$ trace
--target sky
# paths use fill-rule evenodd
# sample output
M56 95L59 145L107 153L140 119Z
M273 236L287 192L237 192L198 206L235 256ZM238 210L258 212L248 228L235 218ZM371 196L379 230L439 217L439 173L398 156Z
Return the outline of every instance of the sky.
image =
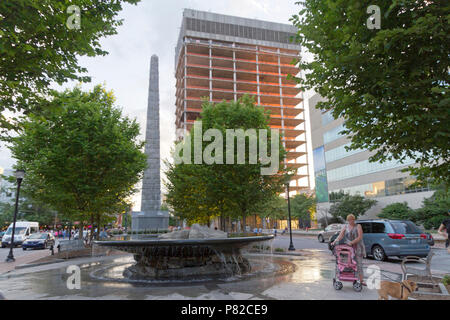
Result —
M88 75L92 77L91 83L81 85L85 89L90 89L99 84L103 84L107 90L113 90L116 97L116 103L123 109L123 113L132 118L136 118L141 127L141 139L145 139L145 132L150 58L153 53L159 56L160 114L161 142L161 159L169 159L171 147L175 138L175 95L174 56L184 8L192 9L288 24L291 16L298 13L300 7L290 0L225 0L221 1L201 0L143 0L136 5L125 4L119 17L124 19L123 25L118 28L118 34L101 40L102 48L110 53L105 56L90 58L80 57L79 64L88 69ZM15 162L7 148L1 144L0 149L0 168L11 168ZM134 197L134 210L140 210L140 194ZM314 93L305 92L305 111L308 110L307 100ZM62 86L66 88L74 87L78 83L70 82ZM310 156L308 162L312 164L312 153L309 149ZM308 132L307 139L309 148L311 138ZM81 12L81 26L83 23L83 12ZM305 116L308 122L308 111ZM314 170L310 167L310 174ZM315 183L310 178L310 183Z

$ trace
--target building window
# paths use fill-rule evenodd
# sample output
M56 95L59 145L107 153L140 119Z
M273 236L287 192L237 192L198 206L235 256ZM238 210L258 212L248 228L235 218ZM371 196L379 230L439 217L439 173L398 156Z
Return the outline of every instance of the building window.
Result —
M366 151L361 149L351 150L347 151L345 148L350 146L351 144L352 143L348 143L346 144L329 150L325 152L325 158L327 163L330 163L337 160L356 154L364 151Z
M329 112L322 113L322 125L324 126L331 122L335 120L331 112L332 111L327 111Z
M343 134L340 134L340 131L344 130L345 128L343 124L340 125L324 133L323 136L324 144L330 143L331 142L335 140L344 136Z
M343 180L359 176L381 171L387 170L412 164L416 161L412 160L414 159L408 158L402 163L396 160L392 160L381 163L379 162L369 162L369 160L360 161L346 166L341 167L327 171L328 182Z
M418 187L414 187L410 186L415 182L415 178L407 177L402 178L380 181L372 183L344 188L331 190L329 196L331 202L339 200L339 195L347 194L354 195L359 195L370 198L389 196L410 193L423 192L432 190L430 186Z

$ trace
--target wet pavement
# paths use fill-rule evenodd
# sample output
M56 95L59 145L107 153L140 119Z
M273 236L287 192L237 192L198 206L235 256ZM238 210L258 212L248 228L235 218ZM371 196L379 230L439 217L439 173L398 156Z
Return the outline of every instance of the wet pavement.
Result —
M350 299L377 299L377 292L366 287L359 293L354 291L350 282L344 283L343 290L337 291L333 288L332 281L334 275L335 259L327 253L319 250L303 250L301 256L285 256L265 254L251 254L247 256L255 263L255 274L223 280L180 282L140 282L130 283L121 281L121 273L125 267L134 262L131 255L89 258L80 259L48 265L33 267L12 271L0 276L0 293L4 295L6 299L38 299L70 300L81 299L134 299L138 300L147 299L184 300L208 299L241 300L280 299L287 300L306 299L319 299L323 300ZM76 265L80 267L81 273L80 289L68 289L67 282L72 273L67 273L67 268L71 265Z

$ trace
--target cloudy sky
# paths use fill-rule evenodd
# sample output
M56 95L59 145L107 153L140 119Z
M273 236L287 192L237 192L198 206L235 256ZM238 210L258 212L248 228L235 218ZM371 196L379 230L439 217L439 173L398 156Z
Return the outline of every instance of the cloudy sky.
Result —
M108 90L113 90L117 99L117 104L123 108L124 113L133 118L137 119L141 126L142 139L144 139L144 131L146 118L149 66L151 54L159 55L160 90L161 159L168 159L175 136L175 96L174 53L181 24L182 14L184 8L207 11L224 14L290 24L289 19L292 15L298 13L300 7L290 0L226 0L222 1L200 0L143 0L136 6L126 4L120 15L124 20L123 25L119 27L117 35L106 38L101 41L102 48L109 52L108 56L92 58L80 58L80 64L88 69L93 82L82 86L87 90L98 84L104 84ZM14 162L7 148L0 146L0 167L11 168ZM140 195L135 198L135 211L140 209ZM64 87L72 87L76 83L69 83ZM308 93L304 96L306 101L312 93ZM81 25L83 22L83 17L81 12ZM312 164L311 157L308 162Z

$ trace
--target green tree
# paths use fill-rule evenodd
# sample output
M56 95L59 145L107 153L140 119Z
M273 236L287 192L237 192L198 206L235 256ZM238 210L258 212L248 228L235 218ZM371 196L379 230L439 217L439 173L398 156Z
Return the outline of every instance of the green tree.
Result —
M352 214L357 218L362 215L373 206L378 202L376 200L368 199L360 195L349 195L347 194L339 200L331 205L329 212L334 218L342 217L345 221L347 215Z
M300 61L300 68L305 71L305 79L298 79L304 89L313 89L327 99L317 104L317 109L330 110L335 118L341 117L345 119L345 129L342 133L351 135L351 149L366 149L377 152L369 159L373 161L384 161L394 159L402 161L410 156L420 167L407 169L422 182L430 177L449 185L450 173L450 128L449 124L450 107L449 90L450 42L448 38L450 31L450 2L437 0L378 0L372 3L381 9L381 29L369 29L367 25L369 4L359 0L304 0L297 3L304 8L290 19L298 29L297 40L315 57L314 61Z
M262 203L261 208L257 209L259 216L263 219L269 219L273 221L284 219L288 215L287 203L286 199L278 195L274 195L269 201Z
M82 74L87 72L86 68L79 65L78 60L80 56L87 56L91 57L108 54L101 49L99 40L103 37L116 34L117 27L122 24L122 20L117 19L117 14L121 11L123 3L135 4L140 0L73 0L69 1L51 0L1 0L0 6L0 129L2 134L11 129L17 129L17 123L7 119L4 111L21 112L27 114L31 112L37 113L44 108L51 108L53 105L46 104L43 99L49 91L49 85L53 82L61 84L69 80L77 80L83 82L91 81L89 77ZM80 28L69 28L67 22L73 22L73 12L67 9L72 5L78 6L81 15Z
M402 202L404 203L393 203L388 205L382 209L380 214L378 214L378 217L386 219L410 220L415 220L415 211L408 206L407 202Z
M330 202L334 202L339 200L343 198L347 193L346 193L342 190L337 191L339 192L330 192L329 195Z
M280 141L278 141L278 158L274 161L278 164L279 172L275 175L261 175L261 170L265 166L258 157L255 165L250 163L249 137L245 137L245 145L244 164L238 164L237 137L230 138L230 142L234 141L233 164L204 163L195 165L194 157L196 130L190 132L191 140L182 142L191 150L191 164L184 163L172 165L168 164L166 188L168 189L167 203L172 207L173 211L183 219L187 219L189 223L199 222L206 223L214 217L220 216L224 218L238 219L242 218L245 227L247 215L256 214L261 205L271 200L274 195L282 192L289 172L282 162L286 153ZM255 106L253 100L246 96L236 102L224 102L214 105L208 102L204 102L201 117L201 127L203 134L209 129L217 129L223 138L223 145L210 151L210 145L218 141L216 136L212 142L204 141L201 146L203 154L210 153L213 157L218 155L222 151L224 163L226 162L227 129L268 129L267 151L271 154L270 148L272 136L268 125L269 115L261 108ZM261 148L259 136L257 134L257 144Z
M421 224L427 229L437 229L444 220L448 218L448 211L450 207L450 193L445 187L441 185L437 189L434 194L430 197L423 200L423 204L421 208L415 210L415 218L414 222Z
M303 226L310 223L311 218L311 214L315 208L317 202L315 197L304 194L296 194L291 200L291 213L293 218L297 218L299 222L299 226Z
M121 110L114 106L114 98L111 92L107 92L100 86L96 86L92 91L84 92L78 88L61 92L52 91L52 103L61 107L59 112L47 113L45 118L37 117L32 114L24 124L20 136L14 138L11 148L12 154L17 160L17 166L27 171L23 183L24 190L36 201L47 204L73 221L78 220L83 223L100 224L110 222L116 214L128 209L129 198L136 190L134 186L141 178L146 165L146 155L142 152L143 142L137 141L139 126L136 121L123 116Z

